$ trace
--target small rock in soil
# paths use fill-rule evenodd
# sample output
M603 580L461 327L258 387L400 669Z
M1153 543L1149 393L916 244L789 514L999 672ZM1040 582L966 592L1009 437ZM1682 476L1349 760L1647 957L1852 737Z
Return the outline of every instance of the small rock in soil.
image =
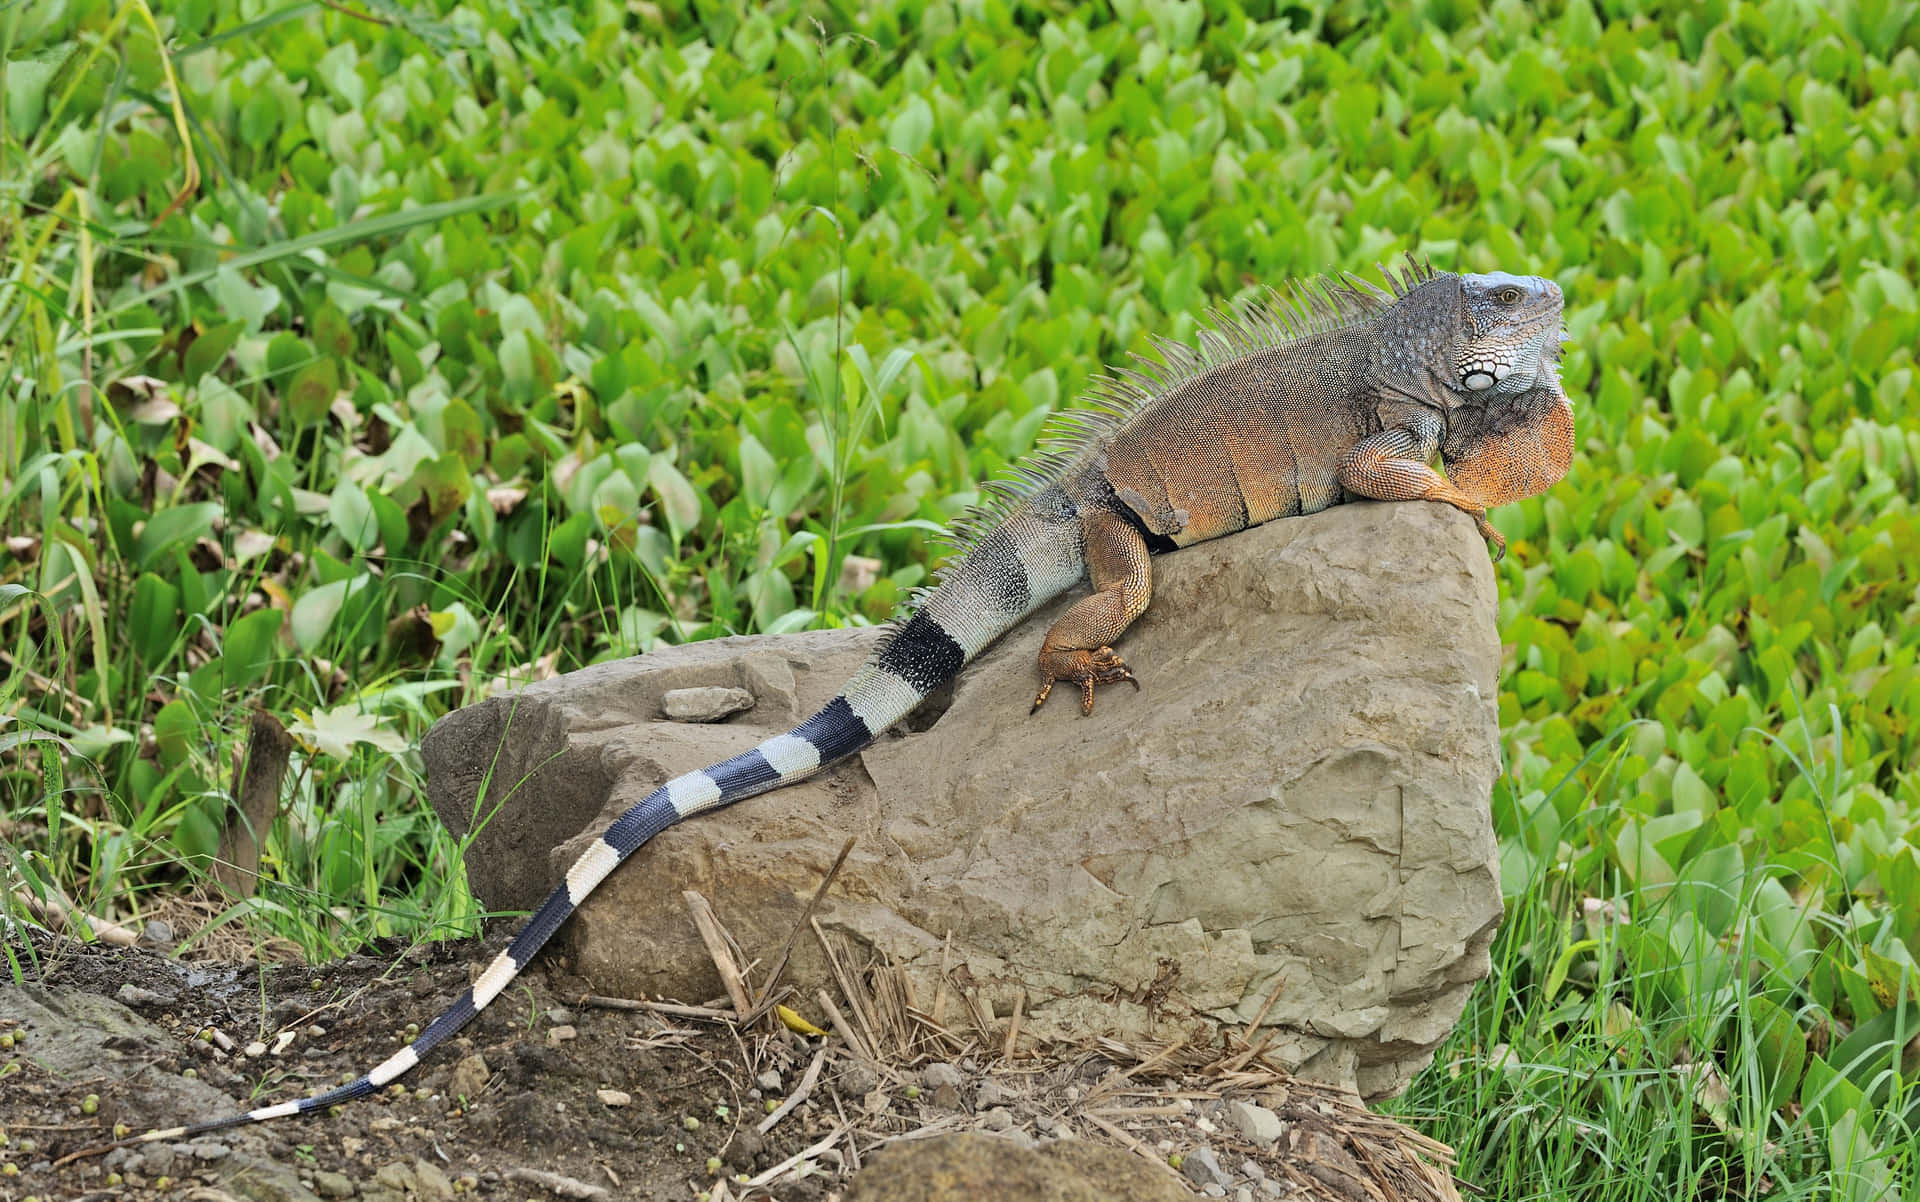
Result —
M1201 1192L1203 1196L1215 1198L1222 1198L1226 1196L1226 1192L1224 1187L1216 1183L1210 1183L1202 1187Z
M462 1059L454 1066L448 1087L451 1096L472 1100L480 1094L490 1075L489 1067L482 1056L475 1054Z
M1247 1140L1262 1146L1272 1146L1284 1132L1284 1125L1275 1112L1264 1107L1241 1101L1234 1101L1228 1105L1228 1115L1232 1123Z
M755 1079L755 1083L758 1088L770 1094L777 1094L783 1091L783 1083L781 1075L776 1069L767 1069L759 1073Z
M630 1094L623 1091L611 1089L600 1089L595 1091L597 1098L605 1105L611 1107L624 1107L631 1104L633 1098Z
M550 1044L557 1044L575 1039L578 1033L575 1027L563 1024L555 1026L549 1029L547 1037Z
M115 995L117 1000L128 1006L158 1006L169 1005L176 999L172 996L160 993L128 983L122 985Z
M555 1006L546 1011L546 1017L550 1025L556 1026L573 1024L575 1020L575 1015L569 1008Z
M1211 1148L1203 1146L1186 1153L1182 1160L1181 1171L1191 1181L1200 1186L1211 1184L1225 1185L1229 1178L1220 1165Z
M144 925L142 933L142 941L150 945L170 945L174 939L174 931L170 923L157 919L150 919Z
M351 1179L341 1172L319 1171L314 1174L313 1183L315 1192L324 1198L343 1199L351 1197L355 1192L355 1187Z
M945 1084L957 1087L962 1084L963 1078L958 1069L950 1063L934 1062L923 1068L921 1075L924 1084L931 1089Z
M991 1078L985 1078L978 1083L975 1094L975 1103L977 1107L986 1108L1004 1104L1012 1100L1014 1096L1008 1088Z
M1011 1113L1003 1107L996 1107L986 1112L981 1119L981 1126L990 1131L1005 1131L1013 1127L1013 1119Z
M947 1083L943 1083L934 1089L931 1096L932 1105L938 1108L949 1110L959 1110L963 1107L959 1092L955 1086Z

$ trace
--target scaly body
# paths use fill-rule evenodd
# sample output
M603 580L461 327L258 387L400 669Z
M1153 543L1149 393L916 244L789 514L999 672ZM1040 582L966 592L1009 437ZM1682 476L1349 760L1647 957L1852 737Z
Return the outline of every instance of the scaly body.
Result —
M953 565L832 701L797 727L729 760L672 779L612 823L469 989L407 1046L357 1080L320 1095L184 1127L146 1133L132 1142L171 1139L319 1109L369 1095L406 1072L490 1004L601 880L653 836L680 820L799 780L863 748L952 678L989 643L1048 600L1087 578L1094 588L1050 626L1040 650L1040 707L1057 681L1077 686L1088 714L1098 685L1137 680L1111 646L1151 600L1151 554L1221 536L1276 518L1315 513L1349 497L1438 501L1467 511L1499 554L1505 543L1486 521L1486 507L1536 494L1564 476L1572 451L1573 415L1557 376L1563 301L1556 285L1538 277L1452 275L1411 263L1401 275L1387 274L1391 296L1347 276L1221 316L1197 348L1160 344L1164 362L1116 372L1095 391L1093 407L1063 414L1046 451L987 490L991 499L956 527Z

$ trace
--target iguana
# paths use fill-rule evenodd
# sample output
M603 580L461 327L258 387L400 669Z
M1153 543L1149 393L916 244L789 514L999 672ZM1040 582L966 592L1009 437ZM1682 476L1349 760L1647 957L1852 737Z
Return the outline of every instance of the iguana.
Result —
M987 499L955 525L951 564L829 703L798 726L718 764L673 778L613 821L473 985L409 1044L363 1076L327 1092L185 1127L148 1132L126 1143L174 1139L324 1108L370 1095L405 1073L492 1002L600 882L650 838L682 819L798 781L868 746L1027 614L1085 578L1094 587L1049 627L1039 652L1038 710L1057 682L1078 686L1083 714L1092 714L1095 686L1137 681L1112 644L1150 604L1151 554L1215 538L1273 519L1316 513L1349 498L1439 501L1469 513L1498 558L1506 544L1486 518L1487 507L1538 494L1566 474L1573 449L1573 412L1559 380L1563 301L1559 287L1541 277L1440 273L1410 257L1402 273L1382 268L1390 292L1347 275L1278 293L1216 318L1194 347L1159 341L1160 362L1143 359L1098 380L1089 407L1060 414L1040 454L984 489Z

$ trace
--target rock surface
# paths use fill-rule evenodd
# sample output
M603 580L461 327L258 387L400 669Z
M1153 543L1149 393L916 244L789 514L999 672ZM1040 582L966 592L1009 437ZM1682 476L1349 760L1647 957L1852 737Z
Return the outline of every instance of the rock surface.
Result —
M1488 802L1497 759L1495 590L1487 553L1465 516L1433 504L1353 504L1157 558L1153 604L1120 645L1144 689L1104 689L1090 719L1066 696L1030 718L1038 640L1069 594L988 649L956 685L860 755L807 781L669 829L606 882L558 936L574 967L602 992L699 1000L721 995L721 986L680 894L700 890L750 956L773 961L846 836L859 841L817 918L830 933L905 965L924 1005L945 962L1003 1017L1024 994L1023 1030L1039 1035L1212 1036L1211 1026L1261 1020L1278 1059L1310 1077L1350 1084L1369 1099L1394 1094L1424 1065L1461 1012L1501 912ZM718 640L590 668L449 715L423 741L430 800L456 835L480 826L466 858L470 883L490 909L532 909L607 821L672 776L741 751L805 718L861 663L877 630ZM658 720L668 691L708 687L746 689L755 708L729 722L702 726ZM806 996L830 979L816 940L799 939L786 975Z
M977 1134L956 1134L891 1143L874 1154L870 1163L854 1176L845 1194L846 1202L1011 1202L1112 1202L1118 1198L1139 1202L1184 1202L1192 1197L1162 1169L1131 1153L1078 1141L1059 1141L1028 1150L1011 1140Z

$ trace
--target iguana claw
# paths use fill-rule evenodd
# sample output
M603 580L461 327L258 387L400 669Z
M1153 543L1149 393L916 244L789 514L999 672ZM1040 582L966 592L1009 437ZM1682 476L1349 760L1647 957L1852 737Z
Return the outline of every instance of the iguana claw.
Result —
M1123 660L1108 646L1094 651L1081 650L1061 653L1068 662L1060 672L1048 671L1030 712L1036 712L1048 698L1055 683L1059 681L1068 681L1080 684L1083 715L1091 716L1093 706L1095 685L1125 681L1131 683L1138 692L1140 685Z

